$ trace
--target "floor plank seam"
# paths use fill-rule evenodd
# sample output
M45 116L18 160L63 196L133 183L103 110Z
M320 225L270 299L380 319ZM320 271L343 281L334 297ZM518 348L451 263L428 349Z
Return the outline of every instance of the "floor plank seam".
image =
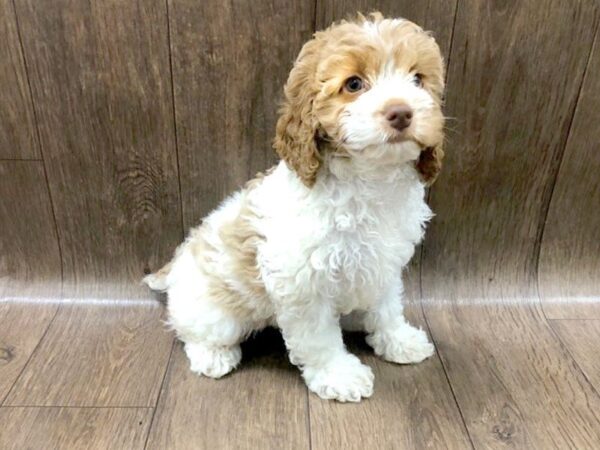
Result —
M64 284L64 264L61 241L60 237L56 212L49 181L48 173L45 161L37 111L33 95L33 90L31 84L29 66L28 66L21 33L21 28L19 22L15 0L12 0L12 4L16 27L17 35L22 56L23 62L32 109L33 117L38 144L38 149L45 179L48 198L54 224L54 231L56 238L56 243L60 260L60 272L61 288Z
M174 80L174 76L172 60L171 31L170 17L169 4L169 0L165 0L167 28L168 55L171 86L173 122L174 141L176 157L177 173L179 197L180 209L181 233L182 239L185 237L185 229L183 205L184 204L183 200L181 184L181 174L179 154L179 147L177 127L177 120L175 100Z
M568 347L560 336L556 331L552 325L552 319L547 319L544 314L547 324L550 329L552 334L558 342L559 345L567 354L570 357L571 361L581 374L591 388L591 389L600 399L600 393L592 382L588 377L586 373L580 365Z
M457 0L455 4L453 21L450 38L450 44L448 49L448 53L446 65L446 72L444 78L444 83L447 84L448 80L449 72L447 69L450 65L450 61L451 59L454 40L455 29L456 25L460 0ZM428 199L429 201L429 194ZM428 190L431 191L431 189Z
M553 319L548 318L545 310L540 288L539 271L539 262L540 254L538 254L538 259L536 269L535 285L537 297L537 302L542 316L551 333L557 342L559 346L569 357L574 365L581 374L594 393L600 398L600 394L572 353L561 337L556 331L552 324ZM595 38L592 47L592 52L595 44ZM596 319L585 319L588 320L598 320ZM561 319L565 321L569 319ZM571 319L575 321L579 319ZM584 77L585 79L585 72Z
M158 394L156 399L147 433L143 448L146 449L148 444L149 438L151 434L158 408L159 403L164 391L168 373L171 365L172 357L176 343L177 343L177 338L173 338L170 350L169 355L165 369Z
M423 318L425 322L425 325L433 343L436 355L442 367L446 380L462 422L463 429L473 450L475 449L474 442L467 426L466 421L459 403L453 386L450 380L447 369L438 346L433 332L426 314L423 300L422 277L422 264L424 252L424 246L421 247L419 266L419 304Z
M588 71L592 55L593 55L598 37L599 21L596 22L592 40L579 86L571 114L565 139L557 157L559 160L554 173L551 177L552 184L549 190L547 201L542 202L542 209L538 226L537 235L533 250L533 256L535 265L534 270L538 292L538 296L541 302L541 297L539 287L539 267L541 256L541 252L546 226L555 189L559 176L560 170L563 164L565 151L572 136L572 130L575 119L581 98L583 87L588 75Z
M312 450L313 446L312 441L311 420L310 409L310 393L306 387L305 388L306 398L307 412L306 417L307 415L307 422L308 442L308 446L309 450Z
M61 306L57 306L56 310L53 316L41 337L31 353L23 367L13 382L10 388L5 396L0 403L0 407L6 407L4 404L9 397L18 381L31 361L34 355L38 349L44 339L57 316Z
M442 367L445 377L446 381L451 393L457 409L460 416L464 431L469 440L472 449L475 450L475 446L472 438L466 423L466 420L464 416L456 395L454 388L450 380L446 366L439 350L438 346L427 317L424 310L422 303L421 304L421 309L428 332L434 345L436 355Z

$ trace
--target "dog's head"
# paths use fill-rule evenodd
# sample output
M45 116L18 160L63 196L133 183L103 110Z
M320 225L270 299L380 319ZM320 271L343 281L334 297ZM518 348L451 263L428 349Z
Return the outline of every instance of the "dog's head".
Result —
M302 49L291 72L285 87L285 100L277 126L274 146L278 154L298 175L306 186L312 186L324 159L324 152L330 152L337 157L361 161L365 164L389 164L391 154L395 162L413 160L424 182L431 185L441 168L444 119L441 109L444 80L443 61L438 46L432 37L412 22L402 19L385 19L377 12L367 18L359 14L357 21L344 21L316 34Z

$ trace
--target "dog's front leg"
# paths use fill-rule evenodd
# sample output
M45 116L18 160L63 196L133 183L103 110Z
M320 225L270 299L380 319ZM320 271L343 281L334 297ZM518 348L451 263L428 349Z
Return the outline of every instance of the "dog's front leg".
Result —
M369 367L361 363L359 359L347 351L344 345L338 316L332 309L330 305L314 301L309 303L297 304L292 308L282 308L282 312L277 314L277 322L282 331L289 353L291 362L301 368L303 376L310 390L325 399L333 399L343 402L359 402L361 398L371 396L373 389L373 373Z
M402 281L399 276L388 288L384 294L368 312L365 318L365 330L368 334L366 339L368 343L374 350L376 354L389 361L403 364L420 362L432 355L435 347L429 342L427 335L424 331L409 324L404 317L402 302L403 288Z

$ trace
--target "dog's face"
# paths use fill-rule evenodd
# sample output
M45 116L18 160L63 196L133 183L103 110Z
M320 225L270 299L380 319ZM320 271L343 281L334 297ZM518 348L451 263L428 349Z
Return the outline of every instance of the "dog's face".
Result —
M362 16L355 22L344 22L319 33L303 47L285 87L286 100L277 127L275 147L280 156L296 171L305 184L312 186L322 161L324 148L342 157L374 162L394 155L393 161L414 161L425 182L432 183L441 166L444 119L441 109L443 86L443 61L438 47L433 38L416 25L404 19L385 20L377 13L366 19Z

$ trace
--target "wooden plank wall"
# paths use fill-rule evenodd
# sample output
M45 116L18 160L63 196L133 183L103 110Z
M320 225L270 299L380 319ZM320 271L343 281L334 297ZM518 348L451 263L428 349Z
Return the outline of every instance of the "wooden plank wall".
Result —
M597 300L600 292L600 214L598 210L600 203L599 173L600 163L600 82L600 39L597 33L593 50L587 69L564 153L560 163L560 168L550 204L543 236L539 266L539 283L545 311L548 317L560 319L575 318L586 319L593 318L600 319L600 304Z
M585 300L586 304L597 298L598 240L597 113L599 54L592 46L598 25L598 5L593 1L543 0L543 4L473 0L409 2L346 0L232 2L171 0L87 2L4 0L0 1L0 35L5 43L0 50L0 160L7 179L0 193L5 201L0 224L8 224L18 211L23 222L36 221L35 228L23 226L1 236L0 277L4 286L21 279L64 281L63 291L49 290L46 295L76 299L148 299L152 296L136 283L146 270L154 270L167 259L187 228L195 224L229 192L276 161L270 146L281 88L297 51L313 30L354 11L380 9L386 14L410 17L435 33L448 62L447 113L450 117L446 170L431 192L431 202L437 214L424 246L422 270L424 297L429 303L459 299L530 300L537 295L538 265L540 290L550 312L554 301ZM23 255L32 244L45 248L34 268ZM436 291L435 282L453 289ZM588 311L581 308L570 315L576 317Z
M271 167L277 160L270 146L281 92L292 62L303 44L313 32L314 4L302 0L243 2L200 2L193 0L169 0L170 45L172 57L176 123L182 197L183 221L186 230L195 225L224 198L257 173Z

